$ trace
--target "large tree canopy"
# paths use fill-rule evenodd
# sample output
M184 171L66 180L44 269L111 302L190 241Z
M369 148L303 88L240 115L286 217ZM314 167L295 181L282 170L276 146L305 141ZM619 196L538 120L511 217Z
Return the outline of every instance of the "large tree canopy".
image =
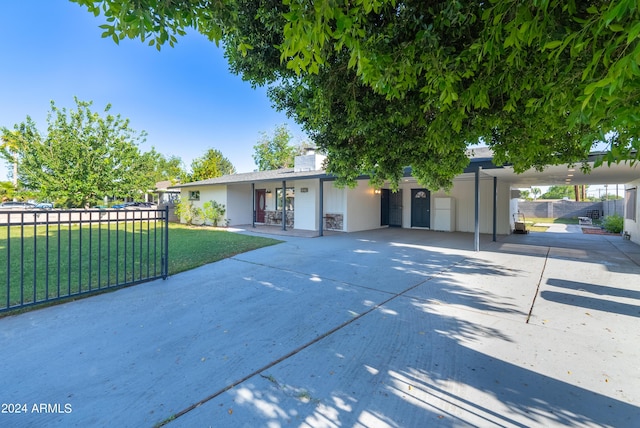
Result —
M561 199L565 198L572 199L575 195L574 186L562 185L556 185L550 187L546 193L541 196L542 199Z
M551 164L581 161L599 142L608 144L608 161L638 160L640 81L640 10L636 0L591 1L561 0L431 0L328 0L311 2L303 0L171 0L75 0L97 15L101 12L107 17L104 35L117 41L123 37L139 38L159 48L165 42L173 45L189 26L215 41L223 41L232 70L255 84L269 84L274 102L301 123L329 159L328 169L348 182L360 173L370 174L376 182L398 180L404 166L411 165L419 180L430 187L447 187L468 162L466 152L469 146L483 141L494 150L496 162L510 162L518 172Z
M153 178L156 183L162 181L169 181L173 184L186 180L188 176L184 168L183 162L181 158L174 155L166 156L160 153L156 152L155 148L152 148L152 150L145 154L150 160L151 164L153 167Z
M254 151L253 158L260 171L272 170L280 168L290 168L294 166L295 156L303 154L304 148L304 144L299 146L292 146L290 143L292 136L286 125L278 125L274 131L273 136L269 136L266 132L263 132L259 141L254 147Z
M222 152L216 149L211 148L206 151L204 155L193 160L191 164L191 174L185 178L188 181L199 181L219 177L223 175L231 174L235 173L235 168L231 162L227 158L223 156Z
M16 143L11 154L6 152L2 155L10 160L17 154L19 181L23 188L37 193L38 197L71 207L79 207L98 202L105 196L139 198L144 192L154 187L152 157L148 154L141 154L137 144L144 139L144 134L136 132L130 128L128 120L109 114L110 106L105 107L105 117L89 110L92 103L76 100L77 109L68 111L59 108L52 102L47 121L47 135L41 136L34 123L28 116L26 121L15 126L14 131L3 129L3 135L14 134Z

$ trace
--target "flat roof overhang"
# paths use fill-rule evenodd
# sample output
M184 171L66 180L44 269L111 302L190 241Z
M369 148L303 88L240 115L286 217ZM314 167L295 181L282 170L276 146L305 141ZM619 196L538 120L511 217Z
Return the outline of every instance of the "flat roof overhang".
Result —
M593 153L585 162L591 167L589 172L583 173L582 168L583 162L577 162L572 165L567 164L547 166L541 171L531 169L519 174L514 171L513 167L509 165L499 166L494 165L491 158L478 158L472 159L469 165L465 168L464 173L453 180L468 180L478 167L482 167L482 176L497 177L500 181L509 183L513 188L521 188L556 185L584 185L625 184L640 179L640 162L633 165L626 161L609 165L605 163L594 169L594 162L605 153ZM411 169L406 167L403 181L411 182L416 180L411 176Z
M548 166L542 172L531 169L522 173L518 174L514 172L512 166L506 166L502 168L482 170L484 174L496 177L501 181L509 182L512 187L528 187L558 185L584 185L607 184L622 184L629 183L640 178L640 168L638 164L631 166L627 163L614 164L608 165L604 164L596 168L593 167L593 162L588 162L592 169L587 174L583 173L581 169L582 164Z

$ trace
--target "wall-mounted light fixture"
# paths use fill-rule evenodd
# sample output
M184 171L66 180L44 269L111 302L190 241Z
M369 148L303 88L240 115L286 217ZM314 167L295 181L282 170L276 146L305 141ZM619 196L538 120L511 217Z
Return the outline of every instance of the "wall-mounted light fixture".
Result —
M266 192L266 194L271 194L272 192L272 190L271 189L267 189Z
M381 192L381 190L379 189L375 189L374 192L374 194L380 194Z

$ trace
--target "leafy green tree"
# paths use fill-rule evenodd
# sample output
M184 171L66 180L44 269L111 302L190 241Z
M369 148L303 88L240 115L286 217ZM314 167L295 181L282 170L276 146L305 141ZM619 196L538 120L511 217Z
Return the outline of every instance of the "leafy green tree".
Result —
M640 97L640 11L635 0L540 1L512 0L475 1L369 0L311 2L284 0L166 1L104 0L72 0L85 6L96 15L103 13L107 19L103 35L117 41L124 37L139 38L159 48L164 43L172 44L191 26L215 42L223 41L231 69L256 85L271 84L270 95L277 106L296 119L328 156L328 169L349 184L361 173L370 174L375 182L400 180L404 166L411 165L419 181L432 188L447 187L468 163L467 146L483 141L494 150L496 163L511 162L516 172L585 159L595 144L606 143L609 151L602 161L640 160L640 123L637 116L637 101Z
M15 194L15 189L12 182L6 181L0 181L0 202L8 201L13 199Z
M232 164L219 150L210 148L204 155L193 160L191 167L191 173L189 177L189 181L198 181L235 173L235 168Z
M536 199L540 196L541 192L541 189L537 187L532 187L531 189L531 193L533 196L534 201Z
M18 165L19 149L23 146L22 135L17 130L11 131L3 127L0 139L0 156L13 165L11 176L14 189L18 189Z
M522 189L524 190L520 190L520 197L525 200L529 201L533 199L531 196L531 192L528 190Z
M601 197L597 200L604 201L613 200L624 199L622 196L614 194L608 193L607 194L600 196Z
M558 185L549 187L548 191L543 194L542 197L544 199L559 199L568 198L572 199L574 196L574 190L573 186L567 185Z
M154 148L147 154L153 166L153 180L157 182L166 180L170 181L174 184L183 180L188 176L184 168L184 164L181 158L177 156L166 156L160 153L156 152Z
M110 105L105 106L104 117L90 110L91 102L80 101L76 98L76 109L69 111L56 107L53 101L47 120L48 125L46 135L41 137L30 118L15 127L24 143L19 149L19 180L24 188L37 193L40 198L55 201L57 205L72 207L82 207L98 202L105 196L138 198L147 190L152 188L153 183L149 160L139 152L138 143L144 139L144 133L139 134L130 128L128 120L109 114Z
M254 147L254 151L253 158L260 171L273 170L280 168L286 168L293 167L295 156L300 154L300 148L289 145L292 137L286 125L281 125L276 127L272 138L265 132L263 132L260 141Z

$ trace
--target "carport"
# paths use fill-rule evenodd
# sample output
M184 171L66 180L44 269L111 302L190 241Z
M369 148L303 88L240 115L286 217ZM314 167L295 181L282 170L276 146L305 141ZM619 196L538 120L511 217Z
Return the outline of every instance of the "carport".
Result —
M480 234L489 232L492 236L492 242L496 241L500 229L497 223L511 220L517 211L517 195L509 191L507 196L512 199L507 203L499 200L507 195L503 192L499 193L499 188L506 186L511 190L525 187L553 185L565 185L624 184L640 179L640 170L637 165L631 166L626 163L603 165L594 169L595 161L606 153L600 152L592 153L585 162L574 165L569 164L549 166L542 171L530 170L517 175L510 165L498 166L494 165L491 151L485 147L474 150L470 163L461 175L453 183L462 181L473 182L474 191L467 196L473 199L473 222L473 243L475 252L480 250ZM418 184L412 176L411 167L404 170L404 181ZM323 216L323 184L320 184L319 216ZM334 179L330 176L320 177L321 183ZM591 169L585 173L582 168L583 165ZM323 236L322 223L318 235ZM369 180L364 175L360 180ZM484 233L480 224L485 224ZM491 182L491 191L489 187L487 181ZM485 226L490 222L490 229Z
M520 174L515 173L512 167L507 165L499 168L488 169L484 168L483 173L508 182L515 188L521 188L537 186L564 185L586 185L607 184L611 185L628 183L638 179L640 175L640 169L637 165L631 166L625 163L607 165L606 163L600 167L594 168L594 164L598 158L606 154L603 152L591 154L585 163L592 169L586 173L581 170L582 163L549 166L542 172L532 169Z
M532 169L520 174L515 173L512 167L508 165L500 167L488 167L484 165L478 165L476 179L476 187L481 174L492 177L495 183L500 181L509 183L512 189L540 186L565 185L612 185L630 183L640 178L640 169L637 164L632 166L627 163L615 163L594 168L594 163L606 153L597 152L591 154L585 162L573 165L568 164L549 166L543 171L537 171ZM475 250L479 250L477 236L479 232L476 230ZM589 170L585 173L581 167L588 166ZM494 207L497 196L494 192ZM496 211L494 208L494 224ZM493 241L497 240L494 233ZM478 204L478 198L475 203Z

